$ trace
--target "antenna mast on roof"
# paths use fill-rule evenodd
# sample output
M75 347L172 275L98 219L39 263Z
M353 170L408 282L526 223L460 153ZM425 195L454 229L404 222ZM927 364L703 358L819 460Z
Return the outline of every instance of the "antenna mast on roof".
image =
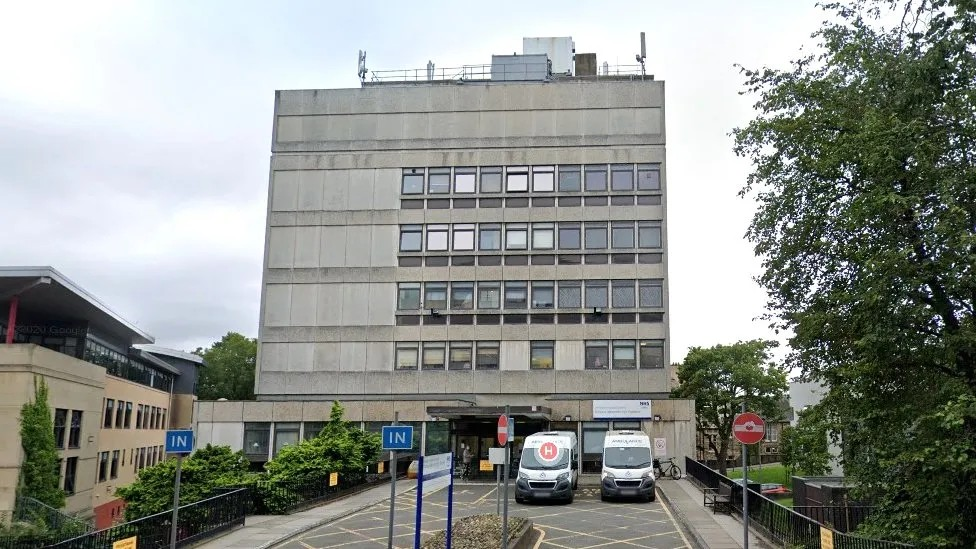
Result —
M640 63L641 67L642 80L646 74L645 71L646 47L645 40L645 32L642 31L640 34L640 53L636 55L636 60Z
M365 83L365 78L367 71L365 63L366 57L366 52L363 50L359 50L358 61L358 75L361 81L361 83Z

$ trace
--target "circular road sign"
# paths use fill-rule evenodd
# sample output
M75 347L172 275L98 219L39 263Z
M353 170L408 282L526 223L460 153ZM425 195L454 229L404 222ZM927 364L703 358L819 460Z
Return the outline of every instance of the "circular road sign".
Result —
M554 442L545 442L537 448L536 453L539 460L546 463L550 463L556 461L559 455L559 449Z
M759 442L764 437L765 431L765 424L763 419L756 414L749 412L738 414L735 418L733 424L733 436L739 441L745 444L753 444Z
M509 424L508 416L504 414L499 416L498 422L497 433L497 437L499 444L503 446L507 444L509 436L508 429L508 422Z

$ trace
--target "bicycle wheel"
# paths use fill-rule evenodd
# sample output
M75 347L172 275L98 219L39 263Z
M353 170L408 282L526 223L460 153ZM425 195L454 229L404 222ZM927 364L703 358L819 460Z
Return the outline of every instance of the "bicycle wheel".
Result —
M673 480L678 480L681 478L682 472L680 468L676 465L673 465L670 470L670 475Z

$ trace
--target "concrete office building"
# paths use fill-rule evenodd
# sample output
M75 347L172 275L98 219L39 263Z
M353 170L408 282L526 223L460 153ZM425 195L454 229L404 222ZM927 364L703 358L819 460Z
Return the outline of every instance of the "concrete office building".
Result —
M694 402L670 399L664 83L637 71L601 70L592 54L576 54L576 66L553 67L552 60L574 59L571 54L533 50L519 55L494 56L492 66L375 73L357 89L277 91L275 101L256 390L258 402L198 402L198 439L240 447L256 461L267 460L283 445L316 433L334 399L344 404L347 418L374 430L398 417L425 430L428 454L469 445L483 458L494 441L496 416L508 403L516 420L516 444L526 435L549 428L579 431L588 468L596 465L606 429L638 428L666 441L668 455L694 455ZM526 40L545 49L566 39Z
M0 515L13 509L23 456L19 435L21 406L35 397L35 383L42 378L48 386L55 442L60 458L60 485L67 495L65 511L94 519L95 527L104 528L123 518L124 503L114 495L116 489L133 481L139 470L164 459L164 430L171 426L184 427L190 426L200 357L154 345L154 338L109 309L106 305L51 267L0 267L0 311L8 312L0 321L0 432L7 433L8 444L0 445Z

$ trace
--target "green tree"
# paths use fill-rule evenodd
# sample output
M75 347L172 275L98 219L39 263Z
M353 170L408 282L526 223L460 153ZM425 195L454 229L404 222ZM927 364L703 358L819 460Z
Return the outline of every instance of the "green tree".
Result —
M831 471L830 463L833 458L829 451L829 426L826 422L824 411L820 405L814 405L798 412L797 425L785 427L781 435L780 450L783 464L789 469L808 475L823 475Z
M65 503L65 493L60 489L59 458L55 445L53 422L48 402L48 388L43 378L35 378L35 393L33 402L27 402L22 406L20 421L20 434L24 457L21 467L19 493L23 495L36 499L52 507L61 508Z
M254 380L256 364L257 341L235 332L230 332L206 349L198 348L194 353L204 358L205 365L200 371L200 377L198 387L198 397L202 400L216 400L220 398L231 400L254 400Z
M197 450L183 461L181 472L181 483L180 504L184 505L209 497L217 487L241 485L247 479L249 462L241 452L234 452L227 446L208 445ZM116 495L126 501L126 520L132 520L164 511L172 508L176 463L176 459L168 459L140 471L137 480L129 485L116 490Z
M745 402L748 410L757 413L767 421L779 419L782 413L781 402L787 390L786 373L770 361L769 350L777 345L774 341L752 340L728 345L718 345L708 348L694 347L690 349L683 363L678 365L679 385L672 391L675 397L696 399L696 428L703 433L710 429L717 429L717 440L709 440L709 446L716 458L720 473L725 474L734 417L739 413L741 404Z
M976 55L976 4L971 0L861 0L825 6L835 15L815 33L816 49L782 69L743 70L746 92L756 97L756 118L734 132L736 153L751 160L753 168L742 194L757 199L757 210L747 233L764 265L760 281L769 294L770 319L777 328L792 332L789 365L829 388L822 403L837 418L834 435L844 435L843 468L861 496L881 507L872 516L866 532L931 547L976 547L976 404Z

